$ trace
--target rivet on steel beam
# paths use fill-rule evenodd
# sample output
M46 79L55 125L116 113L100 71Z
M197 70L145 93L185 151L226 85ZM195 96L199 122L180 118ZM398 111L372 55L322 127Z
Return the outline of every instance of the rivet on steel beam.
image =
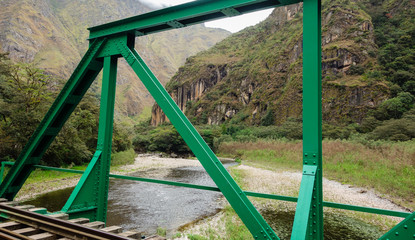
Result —
M308 153L305 153L306 158L308 155Z
M404 225L404 228L407 229L409 227L406 225Z
M395 235L398 236L399 234L399 232L395 232Z
M316 154L313 154L313 157L316 157Z
M308 164L307 160L306 162L305 160L305 164Z

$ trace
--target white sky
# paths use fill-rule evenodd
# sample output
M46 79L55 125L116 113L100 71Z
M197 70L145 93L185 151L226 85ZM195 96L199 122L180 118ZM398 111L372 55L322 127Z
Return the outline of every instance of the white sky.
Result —
M245 28L256 24L264 20L271 13L273 9L264 10L238 16L209 22L204 23L207 27L218 28L222 28L227 30L233 33L241 30ZM192 0L139 0L142 2L152 7L157 8L163 8L184 3L194 1Z

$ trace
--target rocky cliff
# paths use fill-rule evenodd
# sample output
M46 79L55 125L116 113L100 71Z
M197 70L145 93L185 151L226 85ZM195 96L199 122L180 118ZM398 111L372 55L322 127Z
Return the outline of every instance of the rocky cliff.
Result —
M208 50L189 58L167 85L168 90L175 101L191 120L198 123L219 124L228 121L236 123L243 122L256 125L261 124L266 116L272 116L272 124L281 124L289 117L300 118L302 114L302 5L298 4L275 9L268 19L259 24L232 35ZM335 1L323 1L322 20L322 63L323 85L323 120L330 122L360 122L367 112L389 97L389 86L382 76L369 75L378 68L375 54L377 50L374 35L374 26L370 16L362 7L362 1ZM156 104L152 111L151 124L156 125L168 120Z
M76 0L1 0L0 4L0 51L9 52L9 56L16 61L30 62L43 69L48 73L67 79L75 68L83 54L87 50L88 27L132 16L154 10L137 0L96 0L92 1ZM136 48L164 85L184 62L187 57L208 48L229 35L228 31L206 28L202 24L188 28L175 30L144 37L137 39ZM122 60L119 69L117 91L116 114L133 116L139 114L144 107L153 105L153 100L141 83Z

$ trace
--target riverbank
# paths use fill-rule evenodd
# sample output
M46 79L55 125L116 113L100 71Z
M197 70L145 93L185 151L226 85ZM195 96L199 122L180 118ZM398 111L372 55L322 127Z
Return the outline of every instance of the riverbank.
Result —
M242 164L232 169L232 174L244 190L288 196L298 196L298 192L302 175L301 172L276 169L271 171ZM403 219L401 218L392 217L328 208L324 208L325 216L326 220L325 224L332 225L338 225L346 229L343 231L355 231L354 227L359 226L360 238L356 238L352 237L347 239L376 239ZM245 228L234 212L225 205L225 210L213 217L202 220L191 226L182 229L182 237L176 239L227 239L233 234L237 234L241 239L250 238L250 234ZM323 183L324 200L333 202L400 211L408 211L404 207L400 207L389 200L381 197L375 191L340 183L324 178ZM296 203L262 199L249 197L256 207L273 228L277 228L278 235L283 239L288 239L292 228L287 228L281 227L281 224L292 225ZM345 239L341 236L333 236L327 239ZM236 228L238 232L231 233L231 228ZM340 219L347 226L341 226ZM278 217L282 219L274 219Z
M133 164L111 167L110 172L113 174L118 174L127 175L134 172L147 170L153 168L158 168L158 174L162 175L166 173L168 169L188 166L201 166L199 161L190 159L174 158L170 158L164 157L160 154L139 154L135 159ZM25 201L48 192L54 191L76 186L81 176L80 174L62 173L57 173L52 176L50 176L45 179L41 178L32 182L34 183L25 184L19 192L15 199L17 201ZM87 167L84 167L77 170L83 170Z
M232 168L231 172L236 181L244 190L290 196L297 196L302 175L299 171L283 169L266 169L243 162L243 164ZM180 239L197 239L197 237L205 238L226 239L227 234L232 234L229 229L236 229L242 238L250 235L231 208L223 201L224 210L215 215L196 222L180 229ZM324 179L324 200L334 202L401 211L405 211L404 207L400 207L371 190L366 189L340 183L332 180ZM154 178L161 178L169 173L171 169L183 167L192 167L201 166L198 160L175 158L165 158L160 155L148 154L142 154L137 156L133 164L111 168L111 173L127 175L134 172L150 170L155 173ZM369 236L379 235L388 230L402 219L377 215L325 208L325 213L328 219L343 216L349 217L345 222L351 219L359 219L359 225L369 224L379 226L379 230L373 230L372 226L367 226ZM251 198L257 208L270 224L274 227L281 224L275 224L275 220L284 212L287 217L285 225L292 225L292 219L295 209L295 203L261 199ZM55 179L43 182L25 185L16 200L24 200L49 191L75 186L79 179L80 175L76 175L72 177L65 177L61 179ZM289 234L290 229L281 229L285 234Z

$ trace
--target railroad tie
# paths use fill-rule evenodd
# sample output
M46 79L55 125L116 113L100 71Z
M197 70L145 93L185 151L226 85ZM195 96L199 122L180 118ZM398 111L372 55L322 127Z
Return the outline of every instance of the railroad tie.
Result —
M91 222L83 224L82 224L83 226L92 228L97 229L99 229L104 228L105 224L104 222L98 221L93 221L95 222Z

